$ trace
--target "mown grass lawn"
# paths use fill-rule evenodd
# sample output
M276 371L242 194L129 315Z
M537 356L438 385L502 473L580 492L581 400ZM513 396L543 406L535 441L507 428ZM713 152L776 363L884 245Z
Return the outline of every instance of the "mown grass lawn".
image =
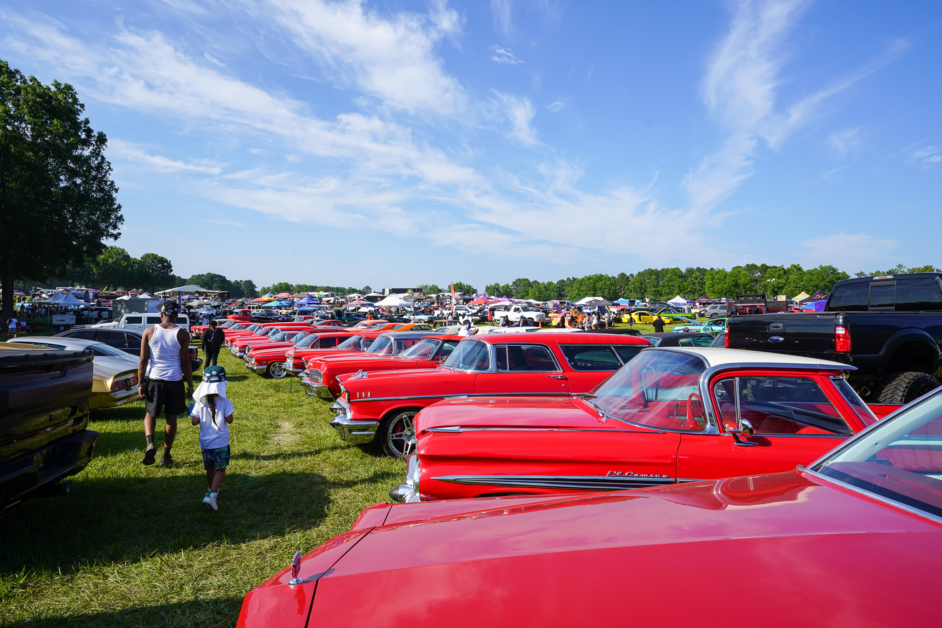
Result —
M243 363L224 352L219 361L229 371L229 394L237 411L232 430L232 461L220 494L220 512L206 513L200 503L206 487L197 438L199 429L181 421L173 453L177 465L171 470L140 465L144 444L142 403L94 413L90 427L101 434L91 465L74 478L71 496L29 500L0 522L0 626L234 626L244 593L287 565L296 550L305 553L334 535L347 530L363 507L388 500L388 490L401 482L405 464L342 444L327 423L331 417L327 403L304 394L295 380L267 381L244 368Z

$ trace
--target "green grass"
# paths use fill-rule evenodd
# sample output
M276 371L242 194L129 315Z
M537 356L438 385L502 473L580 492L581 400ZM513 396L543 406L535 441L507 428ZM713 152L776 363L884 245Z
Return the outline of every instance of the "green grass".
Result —
M220 512L206 513L200 503L206 487L198 443L198 428L181 421L173 452L176 465L172 470L140 465L144 444L142 403L93 413L91 428L101 434L92 464L74 478L71 496L30 499L0 522L0 626L233 626L246 592L290 563L294 551L306 552L349 527L364 506L388 500L388 490L402 481L405 463L374 455L341 443L327 423L331 417L327 403L305 395L295 380L270 381L246 370L240 361L224 352L219 361L229 372L229 393L237 412L231 431L232 460L220 493Z

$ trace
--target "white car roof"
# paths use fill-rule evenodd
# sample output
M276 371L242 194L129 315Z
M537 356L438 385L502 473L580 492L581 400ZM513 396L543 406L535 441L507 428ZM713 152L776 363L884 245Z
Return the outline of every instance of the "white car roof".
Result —
M718 347L665 347L661 350L678 350L688 353L696 354L706 360L710 367L736 363L743 364L765 364L806 365L810 366L823 365L830 368L837 367L847 370L855 370L855 367L837 362L787 354L735 349L730 349Z

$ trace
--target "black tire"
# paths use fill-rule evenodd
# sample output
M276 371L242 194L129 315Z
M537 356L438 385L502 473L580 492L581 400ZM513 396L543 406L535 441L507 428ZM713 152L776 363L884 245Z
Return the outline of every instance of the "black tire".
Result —
M374 441L386 455L397 458L404 459L415 452L415 441L414 418L420 408L402 408L394 411L384 418L377 431Z
M888 375L883 386L879 396L879 404L905 405L926 393L940 386L940 382L931 375L919 372L904 372Z

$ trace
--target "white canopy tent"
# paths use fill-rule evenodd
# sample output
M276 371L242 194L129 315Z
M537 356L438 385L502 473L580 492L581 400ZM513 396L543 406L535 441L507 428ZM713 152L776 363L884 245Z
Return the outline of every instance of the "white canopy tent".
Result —
M413 303L411 298L403 294L391 294L375 304L380 307L383 307L411 306Z
M679 295L674 298L666 302L672 305L676 305L683 306L689 304L688 300L683 297Z

